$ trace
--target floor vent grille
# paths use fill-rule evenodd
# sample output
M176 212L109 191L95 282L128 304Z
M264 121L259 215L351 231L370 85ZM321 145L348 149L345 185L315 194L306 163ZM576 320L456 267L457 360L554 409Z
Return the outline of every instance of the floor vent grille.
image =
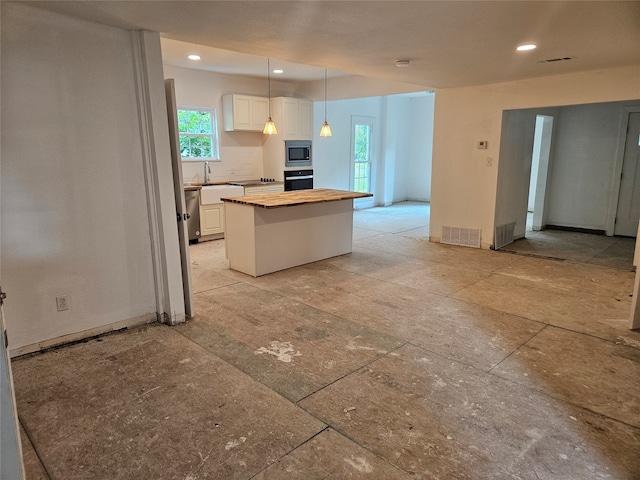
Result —
M467 246L476 248L480 248L481 229L443 226L441 242L447 244L462 246Z
M508 223L502 225L496 226L495 231L495 251L509 244L514 242L514 233L516 221Z

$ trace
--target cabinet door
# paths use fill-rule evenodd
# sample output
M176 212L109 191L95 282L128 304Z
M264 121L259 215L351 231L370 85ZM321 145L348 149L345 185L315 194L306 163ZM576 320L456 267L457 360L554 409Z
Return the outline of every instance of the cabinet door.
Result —
M292 98L283 98L282 102L283 130L283 139L288 140L296 140L299 135L299 110L298 99Z
M253 129L259 131L263 130L268 117L268 98L254 97L252 106L253 111L252 113Z
M218 204L213 204L201 206L200 214L201 230L201 236L223 233L224 231L224 206L223 202Z
M233 100L234 130L253 130L253 125L252 98L253 97L241 95L233 95Z
M270 185L264 187L264 193L279 193L284 191L284 185Z
M256 187L246 187L244 188L244 192L245 196L247 195L251 195L260 194L264 193L264 187L258 186L254 186Z
M313 102L309 100L299 99L299 106L298 110L299 118L299 140L313 140Z

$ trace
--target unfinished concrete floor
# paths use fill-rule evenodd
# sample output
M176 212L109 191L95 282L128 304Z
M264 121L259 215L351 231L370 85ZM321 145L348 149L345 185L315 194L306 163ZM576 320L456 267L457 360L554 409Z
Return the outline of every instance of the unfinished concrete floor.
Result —
M224 257L224 241L205 242L191 247L197 316L178 327L153 324L13 361L28 479L181 479L562 479L640 479L640 333L627 330L634 273L616 257L610 266L578 261L563 261L428 243L428 206L415 203L355 212L354 253L258 278L230 271Z

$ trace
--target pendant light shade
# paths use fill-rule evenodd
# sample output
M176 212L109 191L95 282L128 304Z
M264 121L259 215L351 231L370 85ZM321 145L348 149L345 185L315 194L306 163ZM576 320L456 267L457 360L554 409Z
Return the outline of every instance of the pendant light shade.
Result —
M327 70L325 67L325 97L324 104L325 108L324 115L324 122L321 128L319 136L323 137L328 137L332 136L331 128L330 127L328 123L326 118L327 106Z
M264 131L263 129L263 134L268 135L272 135L277 134L277 130L275 124L271 118L270 103L270 60L268 57L268 119L265 124Z
M275 124L271 118L270 115L264 127L263 134L270 135L272 135L277 134L277 130Z
M320 136L323 137L327 137L332 136L332 134L330 126L327 122L325 119L320 131Z

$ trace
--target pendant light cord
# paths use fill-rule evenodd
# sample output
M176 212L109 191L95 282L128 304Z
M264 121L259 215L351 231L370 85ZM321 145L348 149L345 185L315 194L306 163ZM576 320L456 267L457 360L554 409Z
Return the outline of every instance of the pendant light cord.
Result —
M270 104L270 59L268 56L268 106L269 112L268 117L269 115L269 120L271 119Z
M327 108L327 70L325 67L325 97L324 114L324 118L326 124Z

